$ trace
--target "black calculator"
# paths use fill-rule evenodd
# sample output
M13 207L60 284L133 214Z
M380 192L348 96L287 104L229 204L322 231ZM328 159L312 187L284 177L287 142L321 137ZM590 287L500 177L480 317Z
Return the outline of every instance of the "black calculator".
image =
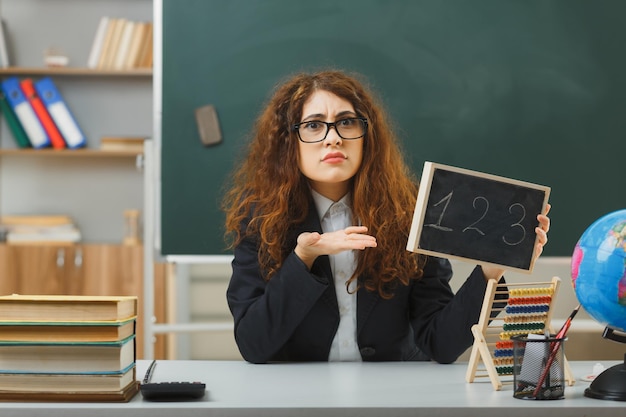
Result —
M199 382L150 382L150 381L156 362L154 359L149 367L143 380L140 386L140 391L144 399L151 401L181 401L198 399L204 397L206 390L206 384Z
M190 399L198 399L204 397L206 390L206 384L199 382L155 382L153 383L142 383L140 387L140 391L144 399L152 401L182 401Z

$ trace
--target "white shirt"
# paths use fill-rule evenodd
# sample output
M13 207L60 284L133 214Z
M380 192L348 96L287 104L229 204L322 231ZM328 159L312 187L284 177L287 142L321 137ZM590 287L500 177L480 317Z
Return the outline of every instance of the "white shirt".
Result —
M356 282L351 282L349 293L346 287L346 283L355 271L356 267L355 251L351 250L334 255L329 255L331 269L333 276L340 317L340 322L331 346L328 361L362 361L356 338L356 323L357 303L355 290ZM349 205L349 195L344 196L340 201L334 202L312 190L312 194L318 211L323 232L330 232L344 229L352 224L352 213Z

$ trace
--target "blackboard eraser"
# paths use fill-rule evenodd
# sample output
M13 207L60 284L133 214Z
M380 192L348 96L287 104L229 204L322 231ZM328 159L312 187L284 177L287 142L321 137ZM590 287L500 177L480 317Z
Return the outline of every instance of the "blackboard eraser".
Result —
M222 136L219 121L215 107L212 105L207 105L195 109L195 117L201 142L205 146L211 146L220 143L222 140Z

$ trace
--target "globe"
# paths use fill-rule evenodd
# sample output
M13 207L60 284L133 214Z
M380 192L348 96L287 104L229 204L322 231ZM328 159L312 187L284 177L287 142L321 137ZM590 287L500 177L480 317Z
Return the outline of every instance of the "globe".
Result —
M591 317L602 324L626 333L626 209L610 213L598 219L586 229L575 246L571 262L572 281L578 300Z
M620 210L608 214L598 219L585 230L574 249L571 265L572 281L577 298L585 310L597 321L606 326L603 337L616 341L626 343L626 336L614 334L613 329L626 333L626 210ZM626 401L626 354L622 363L611 367L598 375L583 393L587 397L604 400Z

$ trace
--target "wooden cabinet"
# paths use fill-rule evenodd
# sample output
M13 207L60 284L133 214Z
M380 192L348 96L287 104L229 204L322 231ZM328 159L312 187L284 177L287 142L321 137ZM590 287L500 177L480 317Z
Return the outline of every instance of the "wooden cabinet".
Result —
M5 264L3 279L0 287L3 293L36 294L66 294L65 282L69 282L65 275L65 271L70 269L65 264L68 258L74 254L76 248L72 246L22 246L4 245L5 252L1 262Z
M52 245L13 245L1 244L0 249L0 294L28 294L103 295L138 295L137 346L137 357L141 359L143 352L143 325L145 318L143 314L143 246L139 245L130 246L106 244ZM155 264L155 315L158 321L165 322L165 264ZM165 336L159 334L155 346L155 358L166 358L166 349Z

